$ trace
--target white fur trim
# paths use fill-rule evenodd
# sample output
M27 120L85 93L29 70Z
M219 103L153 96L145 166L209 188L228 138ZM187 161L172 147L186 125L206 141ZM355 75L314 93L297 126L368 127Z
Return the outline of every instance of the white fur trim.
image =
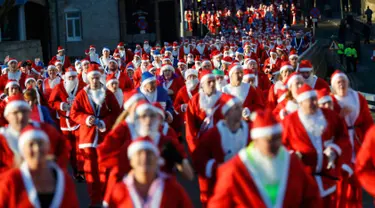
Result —
M305 92L298 95L296 101L297 99L298 104L299 103L303 101L312 97L317 97L317 94L315 90L312 90Z
M288 93L284 93L277 99L277 103L280 103L281 102L286 98L287 94Z
M9 63L6 64L10 65L12 62L16 62L14 63L18 64L18 61L14 59L7 62Z
M147 79L142 81L141 84L141 88L142 88L147 84L151 82L156 81L156 77L152 76L154 77L147 78Z
M290 65L284 65L284 66L280 68L280 72L282 72L286 70L293 70L293 67Z
M164 71L169 69L170 70L174 73L175 71L174 67L170 65L166 65L162 67L161 66L160 72L160 76L163 76L163 73Z
M243 76L243 79L248 79L257 77L255 75L255 74L247 74Z
M88 148L96 148L96 144L95 146L94 143L86 143L82 144L79 144L78 148L79 146L79 149Z
M108 64L112 62L118 65L118 62L116 60L110 59L108 62Z
M154 108L155 112L156 112L164 118L162 119L165 119L165 115L166 116L164 112L164 111L159 108L154 106Z
M64 111L63 106L65 102L61 102L60 105L60 110L63 111Z
M91 123L90 125L89 120L91 116L87 116L87 117L85 121L85 122L87 126L91 126Z
M98 122L102 125L100 126L102 127L98 128L100 132L105 132L106 130L106 126L104 121L102 120L101 120Z
M338 155L339 157L342 153L342 150L341 149L337 144L333 143L329 143L326 148L332 148L334 151L335 149L335 151Z
M20 84L19 83L15 81L10 81L12 82L7 83L5 87L5 89L6 89L12 86L13 85L18 85L16 86L20 87Z
M85 59L81 61L81 65L85 65L83 64L87 62L88 63L90 63L90 61Z
M291 59L295 57L299 58L297 57L299 57L297 54L293 54L289 56L289 59Z
M255 128L251 129L251 138L253 139L257 139L263 137L265 137L273 135L282 133L282 126L279 124L275 124L275 125L264 127L259 128Z
M207 178L211 178L212 176L212 170L213 166L215 163L216 162L215 159L211 158L213 159L211 159L206 163L205 174Z
M200 83L202 83L211 78L215 78L215 75L210 73L211 74L207 74L202 77L201 78Z
M143 95L139 94L141 93L137 93L133 95L125 102L124 103L124 110L128 109L132 104L141 99L144 98Z
M17 109L21 108L26 109L30 111L31 111L31 109L29 105L26 101L23 101L19 100L21 101L13 101L7 104L4 111L4 115L5 117L10 113L16 110Z
M22 149L25 143L32 140L40 140L46 142L48 145L49 143L49 139L47 135L44 131L40 130L29 130L29 131L22 133L18 140L18 147L22 155Z
M186 81L187 79L190 75L194 75L198 77L198 71L194 69L189 69L187 70L186 71L184 75L186 76L184 77Z
M120 83L119 82L118 80L114 78L115 79L112 79L106 82L106 87L110 86L110 85L114 82Z
M110 49L105 47L102 49L102 52L106 51L110 52Z
M227 64L230 65L232 63L230 62L226 62L228 61L221 60L222 65L223 64Z
M225 103L222 107L222 115L225 115L230 109L232 107L236 104L241 104L241 102L238 98L234 97L232 98Z
M301 72L309 72L313 70L313 68L308 67L304 67L302 68L298 68L298 71Z
M56 61L54 65L57 66L58 64L62 65L64 64L60 61Z
M338 73L334 75L331 79L331 86L333 86L333 84L337 79L341 77L348 81L349 81L347 75L343 73Z
M346 164L343 164L341 168L347 172L349 176L349 177L353 175L354 172L352 168L349 168L351 167Z
M331 96L329 95L327 95L322 97L318 100L318 104L323 104L327 102L332 102L333 101Z
M155 153L155 155L159 156L159 151L157 147L152 142L146 141L141 141L137 142L132 142L128 148L128 157L130 160L132 156L137 152L141 150L150 150Z
M77 76L77 72L75 71L67 71L69 72L65 72L64 76L67 78L71 76Z
M87 77L91 77L95 75L100 75L101 77L101 75L100 71L94 70L95 71L90 71L92 72L87 73Z
M168 111L166 111L166 115L167 113L172 119L173 121L173 117L172 113L171 113ZM158 110L159 110L159 109L158 108Z
M136 108L136 114L140 114L145 111L148 110L150 110L155 111L155 107L152 105L148 103L144 103L146 104L142 104Z
M228 72L229 78L230 78L233 72L234 73L236 71L241 70L239 71L243 71L243 67L240 65L236 65L234 66L230 69L229 74Z
M298 74L296 75L294 75L291 77L289 79L286 86L289 88L290 88L290 86L295 80L299 78L302 79L304 78L300 75Z
M36 79L34 78L27 78L25 81L24 85L25 83L25 87L26 85L29 81L34 80L36 83Z

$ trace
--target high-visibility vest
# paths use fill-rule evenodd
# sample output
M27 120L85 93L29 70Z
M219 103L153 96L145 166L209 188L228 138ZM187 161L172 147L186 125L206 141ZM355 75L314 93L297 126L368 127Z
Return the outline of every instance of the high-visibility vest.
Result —
M338 46L337 54L341 55L344 54L344 45L340 43L336 46Z
M351 48L351 53L354 58L357 58L357 52L355 48Z
M344 52L345 56L348 57L352 57L352 52L350 47L347 47Z

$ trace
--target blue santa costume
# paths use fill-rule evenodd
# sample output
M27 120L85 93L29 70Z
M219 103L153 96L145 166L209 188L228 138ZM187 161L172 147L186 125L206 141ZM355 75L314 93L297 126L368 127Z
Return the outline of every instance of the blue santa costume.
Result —
M301 55L303 52L303 46L305 43L304 44L304 39L301 35L300 42L299 40L298 42L296 37L293 38L291 42L291 46L296 49L298 55Z
M150 103L159 102L163 108L166 112L166 114L170 114L171 118L173 118L173 113L174 109L173 108L173 104L169 96L167 91L162 87L164 86L157 86L154 92L150 93L149 93L144 90L143 89L145 85L151 82L157 82L156 77L152 74L147 71L142 74L141 85L137 90L140 93L147 99Z

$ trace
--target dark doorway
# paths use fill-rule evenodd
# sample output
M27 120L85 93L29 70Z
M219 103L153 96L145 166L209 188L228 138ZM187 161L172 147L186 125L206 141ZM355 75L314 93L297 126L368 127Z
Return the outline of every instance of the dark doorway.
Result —
M159 18L160 22L161 40L162 42L166 41L168 42L172 42L178 39L177 34L177 29L176 22L175 17L176 19L175 2L173 1L168 1L164 2L160 2L159 5Z
M31 2L27 2L25 5L26 32L26 39L29 40L40 40L41 42L43 57L39 57L44 59L45 64L46 62L50 56L55 55L53 54L48 54L50 53L49 46L50 34L50 30L49 17L48 8L39 4Z

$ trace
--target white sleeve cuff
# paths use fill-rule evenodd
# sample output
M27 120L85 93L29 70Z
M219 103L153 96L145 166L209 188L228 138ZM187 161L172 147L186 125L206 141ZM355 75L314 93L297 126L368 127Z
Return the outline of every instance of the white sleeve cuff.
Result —
M91 116L89 116L87 117L85 122L87 126L91 126L90 122L89 124L89 118L90 120Z
M173 121L173 115L168 111L166 111L166 115L167 113L172 119Z
M279 116L282 121L284 118L284 114L285 110L283 108L281 111L280 109Z
M329 147L333 149L334 151L335 149L335 153L336 152L338 156L340 156L342 152L341 148L336 144L335 143L331 143L327 145L327 148L329 148Z
M346 164L343 164L342 167L342 169L346 171L349 175L349 177L353 175L353 171L352 168L349 168L351 167Z
M212 176L212 169L215 162L216 162L215 159L210 159L207 163L206 165L205 174L207 178L211 178Z
M65 102L61 102L60 105L60 110L63 111L64 111L63 106ZM86 122L87 124L87 119Z
M100 123L100 127L98 127L100 132L105 132L106 130L106 126L103 120L100 120L99 123Z

